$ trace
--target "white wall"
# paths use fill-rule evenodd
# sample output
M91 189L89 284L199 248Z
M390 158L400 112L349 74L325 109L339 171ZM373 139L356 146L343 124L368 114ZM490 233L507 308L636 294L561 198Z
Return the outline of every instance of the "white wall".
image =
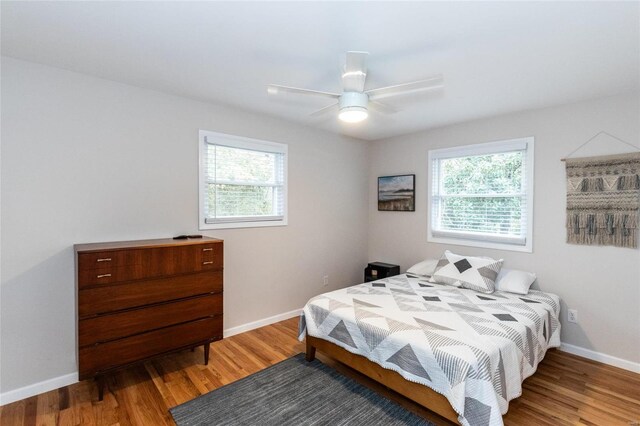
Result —
M368 148L366 143L261 116L3 57L2 76L1 253L1 393L76 372L76 340L73 243L156 238L198 232L198 129L205 129L289 144L289 226L282 227L211 231L204 234L225 239L225 329L303 307L308 298L323 291L322 275L330 275L329 290L360 282L367 255Z
M565 243L565 199L566 193L564 164L560 160L598 132L604 130L635 145L640 145L640 102L638 93L625 95L563 106L519 113L454 125L429 131L376 142L372 144L369 187L369 259L400 264L403 271L421 259L439 257L445 249L464 254L482 254L505 259L505 267L537 272L539 289L560 295L562 299L562 342L637 363L640 361L640 249L570 245ZM528 136L535 136L535 184L533 253L524 253L427 243L427 151L431 149L509 139ZM378 176L416 173L416 211L412 213L398 212L377 212L376 183ZM599 138L576 154L580 156L630 151L630 147L605 136ZM579 324L571 324L566 321L566 306L579 310Z

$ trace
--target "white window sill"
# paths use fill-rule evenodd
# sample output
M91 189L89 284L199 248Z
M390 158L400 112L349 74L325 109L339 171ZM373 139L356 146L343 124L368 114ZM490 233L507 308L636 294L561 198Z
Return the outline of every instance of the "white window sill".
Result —
M437 243L455 245L493 249L509 251L524 252L530 253L533 251L530 243L523 245L519 245L504 243L490 242L479 240L466 239L462 238L457 238L435 237L429 234L427 241L431 243Z
M286 220L274 221L266 221L244 222L231 222L221 223L201 224L198 230L228 229L243 228L270 227L287 226L287 220Z

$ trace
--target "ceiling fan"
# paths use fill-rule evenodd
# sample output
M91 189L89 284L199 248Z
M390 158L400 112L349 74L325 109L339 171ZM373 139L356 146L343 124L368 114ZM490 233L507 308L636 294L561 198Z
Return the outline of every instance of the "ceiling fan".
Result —
M339 112L338 116L340 120L351 123L361 122L367 118L370 110L384 114L392 114L399 112L394 108L378 101L380 100L400 95L443 87L443 75L437 75L418 81L368 90L364 90L367 73L366 62L369 52L348 51L346 55L346 60L342 69L342 93L334 93L272 84L267 87L268 94L275 95L284 92L317 96L335 99L337 102L312 113L311 116L316 116L335 111Z

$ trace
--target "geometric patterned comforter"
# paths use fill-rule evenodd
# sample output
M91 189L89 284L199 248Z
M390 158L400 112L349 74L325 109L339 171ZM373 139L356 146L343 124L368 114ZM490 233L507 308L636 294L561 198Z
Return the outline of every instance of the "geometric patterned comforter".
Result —
M508 401L521 395L523 380L533 374L549 347L560 347L559 299L556 295L532 290L525 296L503 292L484 294L467 289L437 284L403 275L358 285L319 295L307 302L300 319L300 341L306 334L327 340L353 353L361 355L385 368L396 371L407 380L424 385L445 396L458 414L461 424L472 426L502 425L502 415L508 411Z

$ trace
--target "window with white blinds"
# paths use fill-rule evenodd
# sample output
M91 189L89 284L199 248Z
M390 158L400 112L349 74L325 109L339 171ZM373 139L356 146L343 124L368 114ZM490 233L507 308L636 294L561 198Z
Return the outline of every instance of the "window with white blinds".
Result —
M283 144L245 138L207 131L200 131L200 229L249 227L286 225L287 215L287 145Z
M533 163L534 138L519 139L429 151L430 179L429 191L430 209L429 231L428 236L429 241L522 251L532 251Z

